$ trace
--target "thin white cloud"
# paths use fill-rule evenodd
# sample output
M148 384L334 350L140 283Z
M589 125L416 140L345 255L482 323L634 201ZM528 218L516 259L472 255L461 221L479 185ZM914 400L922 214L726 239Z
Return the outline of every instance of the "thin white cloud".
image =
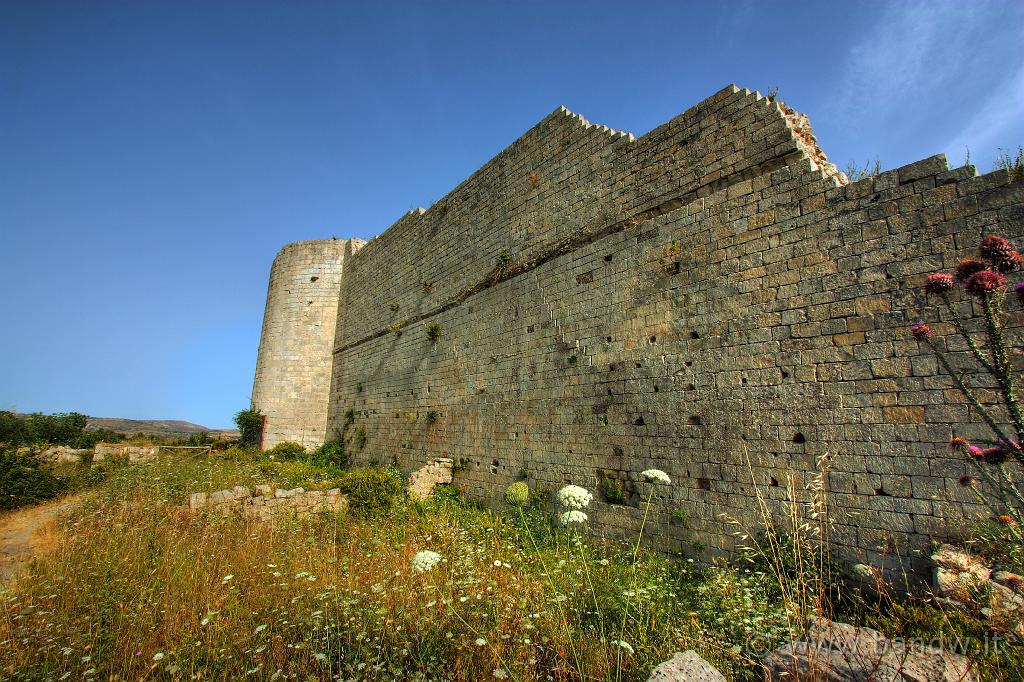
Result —
M843 75L832 102L835 113L849 119L854 110L863 108L868 101L876 116L898 110L907 102L933 92L960 70L962 56L970 53L972 44L985 38L983 34L986 3L960 2L909 1L886 3L873 28L860 40L851 46L844 56Z
M1002 84L994 88L988 98L977 110L960 132L944 146L949 159L959 161L967 148L971 150L972 160L983 173L990 169L996 148L1012 148L1024 142L1024 63Z

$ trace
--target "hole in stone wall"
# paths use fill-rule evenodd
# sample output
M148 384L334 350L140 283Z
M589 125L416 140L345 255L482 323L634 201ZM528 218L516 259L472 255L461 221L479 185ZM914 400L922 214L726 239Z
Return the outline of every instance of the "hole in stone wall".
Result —
M606 337L606 341L610 343L612 341L612 337L611 336L607 336L609 337Z
M635 365L636 368L642 368L642 363L640 362L636 362Z
M311 276L313 277L310 277L310 282L314 282L318 281L319 277L315 276Z
M789 377L789 373L787 371L783 370L782 369L781 374L782 378L785 379Z
M616 365L615 363L611 363L609 366L609 370L611 371L615 371L617 366Z
M644 426L645 424L643 417L639 417L632 423L636 426Z
M770 486L772 487L776 487L780 486L778 481L775 477L771 477L770 480Z
M691 425L695 425L699 426L704 424L701 417L697 415L690 415L687 422Z
M792 438L792 442L798 444L802 444L806 442L806 439L803 433L797 431Z
M711 491L711 483L709 479L705 478L698 478L697 481L698 489L706 491Z
M314 301L311 300L307 301L307 305L311 305L313 302Z
M690 383L690 384L687 385L687 390L695 390L695 384Z
M875 490L875 494L881 496L889 496L889 494L881 487L880 487Z
M609 262L611 262L613 259L613 254L608 254L604 257L604 261Z
M748 381L749 380L745 377L743 377L741 381L742 386L743 385L747 385Z
M659 386L656 384L654 384L653 387L653 391L656 393L660 392L659 391Z
M686 361L685 362L685 366L689 367L693 365L692 361L688 361L690 360Z
M654 336L652 335L649 340L651 344L654 344L656 341L656 336Z
M699 333L693 330L690 334L691 339L699 339L700 337Z

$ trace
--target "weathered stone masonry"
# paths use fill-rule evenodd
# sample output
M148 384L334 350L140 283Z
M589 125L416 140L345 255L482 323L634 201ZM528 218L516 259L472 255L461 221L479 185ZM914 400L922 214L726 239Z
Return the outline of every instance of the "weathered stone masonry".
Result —
M406 471L442 456L456 461L455 482L477 498L494 498L524 472L532 484L622 488L626 504L594 503L594 529L612 534L637 528L649 486L638 472L654 466L671 474L674 486L657 489L656 542L684 552L726 550L734 532L720 514L750 521L757 515L754 481L773 507L782 504L788 475L804 486L824 452L835 455L829 482L837 525L832 540L844 556L896 568L922 569L930 536L951 532L972 501L956 484L965 467L947 446L950 436L981 433L952 383L905 330L921 317L936 318L918 288L926 273L951 265L989 231L1019 238L1024 226L1024 187L1000 172L977 177L972 167L950 170L941 155L849 185L818 148L806 119L780 104L732 85L639 139L586 121L562 108L554 112L427 211L415 211L344 260L331 364L307 365L303 352L316 357L330 346L296 331L295 342L308 350L288 356L277 384L280 402L254 397L275 436L302 414L327 415L327 436L339 434L350 411L367 438L358 460L396 461ZM319 380L331 365L330 401L312 398L300 407L284 398L295 375L301 388ZM968 366L965 352L949 341L955 362ZM260 348L263 374L270 372L266 348ZM431 325L441 325L436 342L427 336Z

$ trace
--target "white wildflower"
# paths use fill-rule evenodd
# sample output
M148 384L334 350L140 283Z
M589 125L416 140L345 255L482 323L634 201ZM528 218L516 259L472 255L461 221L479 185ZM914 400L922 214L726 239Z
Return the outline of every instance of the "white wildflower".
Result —
M508 674L503 668L498 668L493 671L493 676L497 679L508 679Z
M593 498L591 493L582 487L569 484L560 489L557 496L559 504L565 508L571 510L580 510L588 506Z
M487 644L487 640L482 637L480 637L475 640L475 644L478 646L483 646Z
M619 640L612 640L610 644L620 647L626 651L630 654L634 654L635 652L632 646L627 642Z
M228 574L222 578L222 584L226 584L231 581L234 577L234 575L232 574Z
M165 655L163 652L157 652L152 658L153 661L159 661L163 659Z
M436 552L428 550L422 550L415 555L411 561L411 565L413 573L419 573L428 571L435 567L442 559L441 555Z
M642 472L642 476L649 482L654 483L671 484L671 479L664 471L657 469L649 469Z
M579 524L586 523L589 517L584 512L573 509L565 512L560 515L559 519L563 526L567 526L574 524Z

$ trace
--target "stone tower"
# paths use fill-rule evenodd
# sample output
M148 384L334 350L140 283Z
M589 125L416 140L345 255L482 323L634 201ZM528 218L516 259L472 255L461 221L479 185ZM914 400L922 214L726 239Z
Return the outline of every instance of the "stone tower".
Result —
M309 448L322 444L325 438L332 367L332 349L338 315L340 284L345 260L366 243L361 240L332 240L298 241L284 246L272 264L251 404L265 415L262 448L269 448L282 441L296 441Z

